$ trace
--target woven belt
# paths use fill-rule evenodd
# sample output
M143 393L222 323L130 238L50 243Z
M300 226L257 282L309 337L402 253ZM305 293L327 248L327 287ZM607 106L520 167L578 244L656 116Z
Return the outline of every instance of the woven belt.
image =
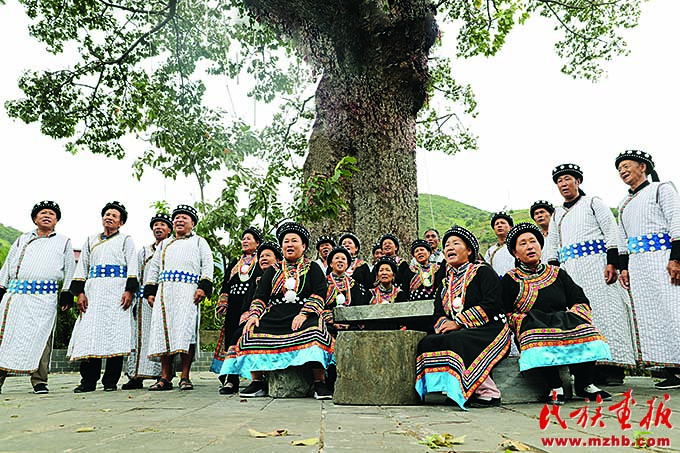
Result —
M606 253L607 249L604 240L598 240L586 241L569 245L561 248L559 252L559 260L563 263L570 259L585 256L603 253Z
M668 233L654 233L635 237L628 237L628 250L630 254L666 250L671 248L671 239Z
M19 280L13 279L9 281L7 289L8 293L23 294L53 294L57 292L58 288L58 282L53 280Z
M198 283L200 276L196 274L193 274L188 272L173 270L162 271L158 282L165 282L163 281L172 282L195 283Z
M127 266L121 265L97 265L95 266L91 266L89 270L89 278L99 278L112 277L127 278Z

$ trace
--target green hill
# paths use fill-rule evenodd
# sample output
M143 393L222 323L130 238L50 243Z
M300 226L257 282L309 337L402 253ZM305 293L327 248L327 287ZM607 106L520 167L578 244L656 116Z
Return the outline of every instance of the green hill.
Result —
M8 252L11 245L21 234L21 232L11 227L0 224L0 266L3 264Z
M490 226L491 213L439 195L419 194L419 236L422 237L427 229L431 228L434 220L434 227L442 234L453 225L461 225L472 231L479 240L482 254L492 244L496 242L496 238ZM508 212L516 222L531 221L528 209L524 210L512 211ZM432 207L430 210L430 202Z

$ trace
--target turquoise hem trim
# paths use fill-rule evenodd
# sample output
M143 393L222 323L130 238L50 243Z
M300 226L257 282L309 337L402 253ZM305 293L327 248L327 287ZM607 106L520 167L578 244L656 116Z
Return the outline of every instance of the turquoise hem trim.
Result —
M603 340L597 340L586 343L569 345L565 346L556 346L536 347L521 351L519 359L519 365L520 371L524 371L535 368L542 367L567 365L571 364L602 360L612 360L609 346Z
M209 371L218 374L220 374L224 361L216 359L215 360L214 358Z
M464 396L461 389L461 385L459 381L449 373L445 372L434 372L432 373L424 373L423 377L417 380L415 386L416 389L422 400L427 393L446 392L448 398L449 398L456 402L463 410L467 411L468 409L464 406L467 400Z
M226 359L219 373L221 375L235 374L250 379L250 372L255 371L269 371L285 369L291 366L300 366L310 362L320 362L323 367L327 369L329 365L336 363L333 353L328 353L318 346L313 346L301 350L288 352L264 354L246 354L233 358Z

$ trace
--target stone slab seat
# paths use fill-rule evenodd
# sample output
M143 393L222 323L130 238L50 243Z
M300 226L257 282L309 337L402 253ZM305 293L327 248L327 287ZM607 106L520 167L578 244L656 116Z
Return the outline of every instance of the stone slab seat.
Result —
M418 342L426 336L425 332L409 330L399 330L385 331L375 330L373 331L340 331L335 344L335 354L337 362L337 378L333 398L334 404L359 405L412 405L421 403L415 388L415 362Z
M415 362L418 342L425 336L425 332L392 330L388 331L377 330L373 331L341 331L338 335L335 347L338 374L333 400L337 404L386 405L418 404L420 400L415 390ZM425 320L433 316L433 300L376 305L334 308L335 322L369 327L390 320L397 320L401 323L413 320ZM501 391L503 404L535 403L545 390L545 383L535 370L519 373L518 357L507 357L493 369L493 378ZM560 374L563 381L566 400L572 397L570 374L567 365L560 368ZM441 395L426 396L426 402L443 400Z

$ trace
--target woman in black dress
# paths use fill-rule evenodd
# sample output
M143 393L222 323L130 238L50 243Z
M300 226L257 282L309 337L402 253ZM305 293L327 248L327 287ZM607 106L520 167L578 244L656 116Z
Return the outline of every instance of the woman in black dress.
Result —
M270 267L261 278L249 309L243 333L234 349L234 357L227 357L222 368L221 374L251 375L252 383L239 394L243 397L265 396L267 392L263 376L264 372L310 363L314 374L315 399L331 399L332 395L325 384L325 370L333 360L334 341L329 333L321 316L324 308L327 289L327 280L319 265L306 258L303 254L309 245L310 235L306 227L294 222L287 222L277 229L277 238L282 247L284 258L280 268Z
M432 253L432 247L427 241L420 239L412 241L411 248L411 254L416 263L410 265L408 269L404 272L402 286L405 291L408 291L408 301L433 299L438 285L437 278L437 274L440 268L439 264L430 262L430 257Z
M358 237L351 233L345 233L340 236L339 242L341 246L346 248L350 252L351 258L351 262L346 270L346 274L362 285L366 289L372 287L374 282L371 281L371 271L369 265L358 256L361 246L361 244Z
M391 258L394 260L397 266L398 270L395 274L395 279L401 283L403 274L408 270L408 263L399 256L398 254L400 247L400 243L397 237L391 233L387 233L382 235L379 241L383 254L383 256Z
M558 366L569 365L574 376L575 395L594 401L599 397L603 400L611 400L611 395L592 384L594 368L596 360L611 360L609 348L600 332L592 323L592 315L589 302L583 291L564 270L558 267L541 263L541 250L544 240L541 230L531 223L520 223L512 228L507 235L508 250L515 256L518 265L502 277L504 307L510 318L509 323L519 343L520 354L519 363L520 371L537 368L545 378L548 389L543 400L564 404L564 384L560 378Z
M255 285L255 281L263 272L257 262L256 252L258 247L263 241L263 236L259 229L252 226L243 231L241 243L242 255L237 260L233 260L229 265L224 275L224 280L216 310L216 315L225 317L224 322L217 345L210 371L219 374L226 356L227 350L233 345L232 340L238 328L240 319L244 311L243 304L245 296L249 289ZM238 374L228 376L220 376L221 386L219 390L219 394L229 394L237 391L239 381Z
M444 278L434 300L434 333L422 339L418 346L416 390L422 398L429 392L446 392L447 396L461 407L489 407L500 406L502 395L491 378L491 370L507 353L510 347L510 330L505 321L501 300L501 287L497 274L488 265L475 262L479 251L479 242L468 229L456 226L449 229L443 236L444 252L446 263Z
M370 289L369 296L369 304L380 304L400 302L404 302L408 300L407 293L400 288L397 280L398 270L397 263L391 257L383 256L376 261L373 272L373 277L378 285L374 288Z
M226 353L225 359L229 357L235 357L235 346L243 333L243 328L247 320L247 315L257 287L263 274L260 274L255 279L254 283L248 286L248 290L243 299L241 310L242 314L239 322L239 326L233 334ZM280 267L280 263L283 259L283 255L280 246L273 242L265 241L257 248L257 261L262 273L271 266L276 266ZM229 375L224 383L219 390L220 395L229 395L237 393L239 388L239 379L238 375ZM219 373L221 369L216 371Z
M365 305L367 302L367 294L365 289L362 284L356 281L346 273L352 261L350 251L343 247L335 247L328 255L329 268L331 272L327 276L328 288L326 296L326 305L323 313L323 317L331 334L335 335L338 330L346 329L347 325L335 324L333 320L333 308L340 306L348 306Z

